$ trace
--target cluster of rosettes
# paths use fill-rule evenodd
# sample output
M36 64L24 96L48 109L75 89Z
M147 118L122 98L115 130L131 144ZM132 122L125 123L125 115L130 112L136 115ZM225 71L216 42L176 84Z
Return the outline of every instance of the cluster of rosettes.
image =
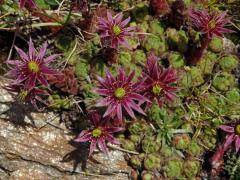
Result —
M156 56L151 52L141 76L138 82L133 82L135 71L128 74L122 69L120 68L117 76L115 77L109 72L107 70L105 78L99 77L98 78L99 85L96 91L99 95L105 97L99 101L96 106L100 107L104 106L108 107L103 117L109 117L113 118L117 117L118 121L122 121L123 117L123 113L126 112L130 117L135 118L134 111L136 111L141 114L145 115L144 111L142 110L141 106L145 101L149 106L155 98L158 101L159 105L162 105L164 100L173 101L175 95L176 87L172 87L172 83L176 82L178 78L175 71L171 67L166 69L161 68L159 64ZM122 13L117 14L114 18L110 12L107 12L107 17L102 17L99 19L98 28L102 41L110 44L111 48L117 48L121 45L128 48L129 46L126 40L126 36L130 36L134 28L130 27L126 27L131 18L128 18L122 21L123 17Z
M23 101L30 102L35 108L39 110L38 105L37 107L37 102L45 103L40 96L49 94L45 89L49 89L49 85L46 79L46 75L56 75L57 71L49 67L49 64L55 60L60 54L54 54L45 58L47 47L46 41L40 49L38 53L34 46L31 38L30 37L29 46L29 50L27 54L21 49L15 46L16 51L19 55L20 60L9 60L6 62L10 69L6 75L13 79L11 84L7 85L5 88L13 93L17 93L19 99Z
M146 109L156 100L161 107L165 102L173 102L177 88L173 85L178 79L178 77L175 70L170 67L166 69L161 67L159 64L158 58L152 53L151 53L148 58L144 69L140 77L134 78L135 74L134 71L127 74L121 67L118 71L118 75L114 76L107 70L105 78L97 77L98 81L98 85L95 91L98 94L103 97L103 98L98 101L96 105L98 107L107 107L102 119L100 115L95 112L90 119L93 123L93 127L86 131L82 131L76 140L78 142L91 141L90 150L90 156L98 143L100 150L107 152L105 141L108 141L114 144L119 144L111 135L111 133L123 130L119 127L115 127L109 128L108 125L109 123L114 124L122 124L123 116L128 115L135 120L135 111L145 116L145 113L141 106L146 103ZM134 79L138 79L135 83Z
M113 133L122 130L120 127L108 127L109 123L114 124L121 124L125 116L129 116L134 119L136 119L135 113L138 113L142 115L146 115L142 106L145 106L145 111L156 100L161 107L166 102L172 102L175 97L175 93L177 89L174 84L178 79L178 77L175 70L170 67L166 69L160 66L158 58L151 52L147 59L147 62L140 77L135 77L135 72L133 71L128 73L122 68L118 68L118 74L114 77L107 69L105 77L97 77L98 83L97 87L95 91L97 94L104 97L97 102L96 107L105 107L106 109L102 119L100 115L95 112L89 116L91 121L92 121L93 127L87 130L81 132L75 141L80 142L91 141L90 150L90 156L98 144L100 150L107 153L106 140L114 144L119 144L111 135ZM104 44L105 47L117 49L121 46L129 48L126 37L131 35L134 28L130 27L126 27L131 18L128 18L122 21L123 16L122 12L113 17L111 13L107 11L107 18L101 17L97 27L100 34L101 40Z
M104 106L107 107L104 117L109 117L116 120L122 121L124 114L128 114L130 117L135 119L134 110L145 116L145 113L141 107L146 101L147 106L145 107L149 107L155 99L161 107L164 102L170 102L174 100L177 88L173 85L178 79L176 71L170 67L166 69L160 66L157 58L152 52L148 57L147 62L141 76L135 79L139 79L137 82L133 82L135 72L131 72L128 76L123 69L119 69L118 75L115 77L109 72L107 70L105 78L98 77L98 87L95 92L104 97L95 105L98 107Z
M78 93L79 88L78 81L75 76L74 71L74 69L70 67L64 69L57 75L49 75L47 78L51 86L52 85L53 85L60 90L65 93L67 93L71 95L77 95Z

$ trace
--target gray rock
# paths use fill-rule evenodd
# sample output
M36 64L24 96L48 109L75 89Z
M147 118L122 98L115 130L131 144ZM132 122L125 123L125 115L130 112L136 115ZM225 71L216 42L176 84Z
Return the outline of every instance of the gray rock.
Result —
M108 156L101 153L96 153L93 157L88 160L88 154L86 146L78 144L72 142L75 136L65 127L64 123L60 124L58 115L51 112L40 113L38 112L30 112L28 107L18 103L15 103L13 98L4 90L0 88L0 171L0 175L1 179L18 179L22 180L31 179L38 179L42 180L53 179L64 179L68 180L81 179L128 179L129 168L123 157L123 153L115 150L109 152ZM82 167L86 167L86 169L82 171Z

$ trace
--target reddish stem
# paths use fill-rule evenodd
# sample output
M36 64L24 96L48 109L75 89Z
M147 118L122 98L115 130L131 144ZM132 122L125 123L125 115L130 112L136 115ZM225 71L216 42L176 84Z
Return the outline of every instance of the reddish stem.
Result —
M204 36L201 41L201 46L199 47L193 46L195 47L190 48L189 52L187 56L187 60L190 66L191 65L195 65L199 62L202 57L205 50L205 48L206 50L208 46L211 40L211 39L205 36Z
M227 144L227 147L226 145L227 139L225 139L224 143L220 144L212 157L210 162L211 162L212 169L211 172L211 177L213 177L217 175L221 172L224 162L223 158L224 154L228 149L230 146L230 144Z
M224 153L225 152L224 145L220 144L214 154L212 158L211 159L211 167L212 165L211 173L211 177L218 175L222 169L223 163L224 163L223 159Z

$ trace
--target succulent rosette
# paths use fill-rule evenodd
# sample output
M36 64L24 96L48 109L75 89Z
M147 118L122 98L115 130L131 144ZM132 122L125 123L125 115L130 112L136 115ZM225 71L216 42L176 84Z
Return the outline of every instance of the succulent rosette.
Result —
M93 126L87 130L83 130L78 136L75 140L75 142L90 142L90 149L89 156L92 154L97 147L98 144L99 149L105 153L109 152L108 151L107 147L106 142L109 142L113 144L119 144L119 141L113 137L113 133L119 132L123 130L123 128L119 127L112 127L108 125L108 120L101 117L101 115L96 112L92 112L90 115L90 119L91 121Z

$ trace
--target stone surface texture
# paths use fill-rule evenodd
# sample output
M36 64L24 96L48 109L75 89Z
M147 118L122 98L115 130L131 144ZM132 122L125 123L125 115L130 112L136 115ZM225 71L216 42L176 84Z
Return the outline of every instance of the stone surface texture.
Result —
M128 179L128 173L130 170L125 161L122 152L115 150L111 150L108 156L97 152L92 158L87 159L87 150L86 145L73 143L72 140L76 136L67 129L66 130L64 123L60 123L60 119L58 115L51 112L47 113L31 112L29 107L21 104L15 103L11 95L6 92L5 90L0 88L0 179L27 180L36 180L61 179L65 180L86 179L105 179L115 179L117 180Z

